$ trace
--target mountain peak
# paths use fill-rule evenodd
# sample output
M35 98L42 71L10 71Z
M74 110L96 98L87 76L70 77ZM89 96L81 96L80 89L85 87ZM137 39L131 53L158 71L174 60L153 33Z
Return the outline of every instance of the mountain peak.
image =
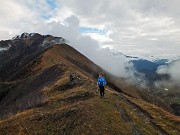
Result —
M12 40L22 39L26 39L32 37L36 35L41 35L37 33L29 33L25 32L20 35L18 35L12 38Z
M66 40L65 39L61 37L57 37L50 35L42 35L38 33L29 33L25 32L20 35L18 35L12 38L12 40L26 40L39 37L44 37L42 38L46 39L46 42L48 40L55 43L59 44L60 43L61 44L66 42Z
M0 41L0 52L4 52L10 49L10 47L13 51L16 48L25 48L29 46L29 47L39 49L45 49L50 47L56 44L65 44L66 42L66 40L64 38L60 37L55 37L51 35L42 35L38 33L27 33L25 32L20 35L18 35L14 37L10 40L8 40Z

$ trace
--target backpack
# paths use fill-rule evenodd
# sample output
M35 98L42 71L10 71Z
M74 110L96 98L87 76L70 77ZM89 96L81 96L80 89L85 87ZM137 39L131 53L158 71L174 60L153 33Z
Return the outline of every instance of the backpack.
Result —
M103 86L104 82L103 84L103 81L100 81L99 84L99 86Z

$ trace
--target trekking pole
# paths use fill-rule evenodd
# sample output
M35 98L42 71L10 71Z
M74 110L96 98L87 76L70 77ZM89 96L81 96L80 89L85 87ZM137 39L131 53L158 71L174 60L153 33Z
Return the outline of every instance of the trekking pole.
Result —
M96 93L99 94L99 87L98 84L96 88L98 89L96 89Z
M99 93L99 88L97 88L97 93Z

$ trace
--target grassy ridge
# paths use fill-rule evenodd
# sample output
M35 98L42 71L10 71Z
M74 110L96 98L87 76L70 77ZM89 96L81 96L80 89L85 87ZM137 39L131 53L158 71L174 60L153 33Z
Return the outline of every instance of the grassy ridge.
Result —
M168 113L162 110L161 110L157 107L152 108L153 105L150 104L137 99L132 99L131 97L125 96L114 91L112 89L106 88L106 92L105 97L101 99L98 92L94 81L81 77L82 80L78 80L73 84L68 84L73 87L69 87L65 88L69 82L68 77L68 71L64 76L64 78L58 82L52 87L44 89L44 96L47 96L46 100L41 107L36 108L27 110L12 117L6 120L0 122L0 134L52 134L50 135L57 134L117 134L123 134L127 135L136 133L149 135L162 133L151 125L151 121L144 121L143 117L140 117L139 112L133 111L134 107L126 99L133 102L135 104L152 115L153 122L154 122L170 134L174 134L175 135L178 131L177 125L178 121L175 117L170 114L164 115ZM168 124L166 120L169 117ZM157 121L158 119L161 123L161 124ZM169 129L174 128L173 131ZM161 117L161 119L157 118Z

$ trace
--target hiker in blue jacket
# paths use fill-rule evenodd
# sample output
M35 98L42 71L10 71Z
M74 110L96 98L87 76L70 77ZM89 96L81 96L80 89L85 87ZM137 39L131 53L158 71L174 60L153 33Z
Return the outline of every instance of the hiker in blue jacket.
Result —
M99 87L100 92L100 96L103 97L105 93L104 91L104 89L105 91L104 86L107 84L103 73L101 73L103 72L99 73L99 77L97 83L98 88Z

